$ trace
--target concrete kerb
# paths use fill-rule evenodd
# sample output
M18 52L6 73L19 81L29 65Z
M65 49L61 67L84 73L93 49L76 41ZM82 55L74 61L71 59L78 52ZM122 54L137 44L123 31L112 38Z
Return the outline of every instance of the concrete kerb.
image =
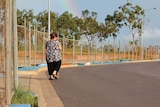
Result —
M46 107L64 107L63 103L62 102L58 96L54 88L51 83L48 79L48 76L46 75L47 71L46 73L47 69L47 67L43 67L38 70L39 74L40 79L41 78L40 82L43 95L44 98L46 103Z
M36 96L38 96L39 100L38 104L39 106L40 107L64 107L62 102L56 93L53 86L52 85L48 79L47 74L46 76L47 67L40 67L40 68L34 71L22 71L22 70L18 72L19 78L19 84L22 84L27 86L29 90L33 91ZM49 95L50 96L46 95L46 92L50 91ZM51 97L50 100L52 102L48 102L48 97ZM47 90L49 91L46 91Z
M20 71L18 72L19 78L19 82L20 86L21 84L26 86L31 92L32 90L37 97L38 95L39 102L38 103L39 107L46 107L46 103L43 96L42 92L41 85L39 79L40 81L39 77L39 73L36 71Z

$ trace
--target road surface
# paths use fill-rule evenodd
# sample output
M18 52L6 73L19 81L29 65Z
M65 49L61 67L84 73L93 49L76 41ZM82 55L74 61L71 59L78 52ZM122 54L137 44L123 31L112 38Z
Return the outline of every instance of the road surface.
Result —
M66 68L62 68L60 71L60 79L51 81L51 82L57 93L60 98L64 104L64 107L160 107L160 62L156 61L158 62L148 62L138 63L118 64L108 65L90 66L84 67Z

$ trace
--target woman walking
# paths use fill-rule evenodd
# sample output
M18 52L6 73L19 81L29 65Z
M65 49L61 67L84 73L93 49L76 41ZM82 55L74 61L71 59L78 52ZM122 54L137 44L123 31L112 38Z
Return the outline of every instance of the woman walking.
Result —
M50 34L50 39L46 44L46 58L48 70L49 78L50 80L57 79L58 79L59 75L59 71L61 66L61 59L62 61L61 56L61 51L62 49L61 44L58 40L58 36L57 33L54 32Z

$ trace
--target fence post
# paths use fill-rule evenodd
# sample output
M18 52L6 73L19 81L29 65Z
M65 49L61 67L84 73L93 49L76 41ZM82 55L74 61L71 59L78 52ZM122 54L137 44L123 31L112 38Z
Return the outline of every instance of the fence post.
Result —
M43 40L42 51L43 49L42 56L42 61L44 64L44 57L45 51L44 53L45 49L45 46L46 48L45 43L45 27L42 29L44 29L43 34Z
M5 25L6 29L5 27L6 35L6 43L5 41L6 45L5 43L6 49L5 51L6 55L5 69L6 71L6 94L7 104L10 104L11 96L11 82L10 84L11 80L11 76L10 78L11 74L11 61L12 63L11 58L11 49L12 51L11 46L11 30L12 32L11 27L11 16L10 18L11 14L11 5L12 7L11 2L11 0L7 0L6 2L5 13L6 15L5 16L6 20L5 18L6 22L5 23L6 27Z
M159 60L159 45L157 48L157 53L158 55L157 56Z
M104 46L103 42L103 38L101 38L102 40L101 45L102 49L101 47L102 51L102 55L101 60L103 63L104 59L104 55L103 48Z
M75 51L75 36L73 36L73 51L72 55L74 55L72 57L73 59L72 60L74 64L74 59L75 55L74 57Z
M109 40L108 41L108 61L110 61L110 51Z
M124 43L124 59L126 59L126 49L125 40Z
M34 65L36 65L36 59L37 53L36 55L37 51L37 25L34 25L34 41L33 39L34 43Z
M26 17L24 20L24 64L26 67L26 48L27 44L26 33Z
M28 65L31 66L31 25L29 21L29 56L28 54L29 60Z
M158 45L158 58L160 58L160 47Z
M63 61L64 61L64 57L65 45L65 36L63 34L63 49L62 47L63 51L63 54L62 52L63 57Z
M120 40L119 42L119 48L118 59L120 62L120 54L121 56L120 51Z
M132 60L134 60L134 54L135 50L134 52L135 48L135 43L133 43L132 46Z
M90 61L90 47L89 49L90 45L90 41L87 42L89 42L88 47L88 61Z
M14 40L13 38L14 46L14 51L13 49L14 53L14 60L13 58L14 62L14 87L16 88L18 85L18 46L17 41L18 43L17 38L17 15L16 4L16 0L14 0L12 1L13 11L13 32Z
M116 49L115 51L116 45L115 43L116 41L114 36L114 63L115 61L115 57L116 51L115 53Z
M144 60L147 60L147 46L144 52L145 52L144 56L145 54Z
M128 61L130 58L130 44L128 44Z
M34 31L33 29L34 35L32 37L32 42L34 46L34 63L36 66L36 32L35 34L36 25L34 25Z
M81 43L80 41L81 44L80 55L80 60L82 63L82 36L80 39Z
M148 60L149 54L149 48L150 47L146 46L146 60Z
M97 40L95 43L96 48L95 51L96 51L95 56L95 62L97 59Z

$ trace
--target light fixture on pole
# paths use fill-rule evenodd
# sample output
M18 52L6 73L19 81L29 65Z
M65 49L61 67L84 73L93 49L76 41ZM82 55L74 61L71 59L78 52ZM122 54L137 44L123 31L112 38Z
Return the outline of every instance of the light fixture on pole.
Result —
M143 60L143 56L144 52L143 54L143 48L144 44L143 43L144 31L145 19L145 15L144 13L143 21L143 25L141 38L141 45L142 51L141 56L141 60ZM156 8L151 8L144 11L147 12L151 10L156 10Z

